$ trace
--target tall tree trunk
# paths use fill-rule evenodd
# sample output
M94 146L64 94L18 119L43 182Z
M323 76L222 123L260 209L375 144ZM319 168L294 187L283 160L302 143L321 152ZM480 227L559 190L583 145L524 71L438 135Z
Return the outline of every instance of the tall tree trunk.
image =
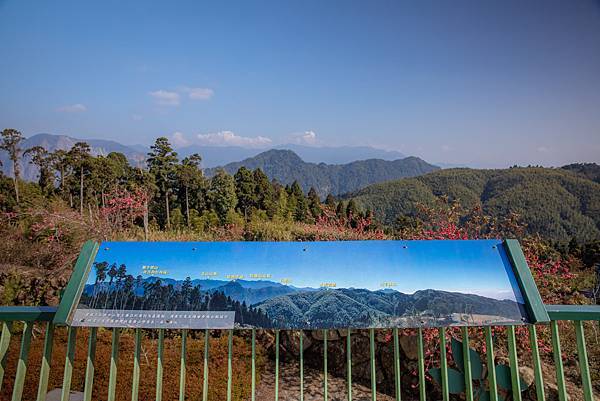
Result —
M83 165L80 170L80 214L83 215L83 203L84 205L83 196Z
M190 226L190 222L189 205L188 188L189 187L185 186L185 191L186 209L186 219L187 225L188 227Z
M18 182L19 180L19 168L16 161L13 160L13 177L15 192L15 197L17 205L20 203L19 188Z
M167 229L170 229L170 215L169 204L169 200L168 191L165 191L165 195L166 213L166 225Z

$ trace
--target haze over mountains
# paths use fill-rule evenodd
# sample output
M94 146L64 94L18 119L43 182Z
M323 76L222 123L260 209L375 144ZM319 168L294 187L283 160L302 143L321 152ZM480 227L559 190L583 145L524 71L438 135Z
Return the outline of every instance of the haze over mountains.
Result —
M76 142L83 141L89 144L93 155L105 155L111 152L119 152L124 154L133 166L137 166L144 161L149 150L149 145L124 145L116 141L100 139L81 139L68 136L42 133L30 137L24 140L21 146L23 150L36 146L41 146L52 152L58 149L69 150ZM357 160L380 159L389 161L404 158L403 154L395 151L391 151L364 146L317 147L294 144L280 145L273 148L291 150L306 162L318 163L339 164L349 163ZM203 168L210 168L224 165L253 157L268 149L247 148L238 146L217 146L189 145L175 148L181 158L197 153L201 155ZM26 180L35 180L37 175L37 168L29 163L29 159L25 157L21 165L22 177ZM12 168L6 152L0 151L0 160L2 164L2 171L7 175L12 174Z

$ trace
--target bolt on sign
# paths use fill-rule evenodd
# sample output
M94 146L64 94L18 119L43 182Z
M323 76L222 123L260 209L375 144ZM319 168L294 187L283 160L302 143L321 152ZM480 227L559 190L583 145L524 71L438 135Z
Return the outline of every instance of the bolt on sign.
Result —
M78 326L209 329L254 328L297 329L436 327L447 326L515 325L548 320L540 298L517 240L428 240L421 241L249 242L119 242L89 243L85 245L62 301L55 322Z

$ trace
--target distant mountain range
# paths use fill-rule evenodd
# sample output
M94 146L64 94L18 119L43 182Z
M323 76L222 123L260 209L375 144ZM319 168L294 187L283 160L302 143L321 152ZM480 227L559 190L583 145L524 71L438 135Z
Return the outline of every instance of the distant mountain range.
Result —
M403 320L416 316L419 319L435 319L449 323L455 323L453 314L483 315L493 319L519 321L522 316L521 306L514 301L493 299L477 295L428 289L407 294L391 289L373 291L365 289L346 288L332 289L308 288L299 288L265 280L258 281L238 280L234 281L214 280L192 280L192 286L200 285L201 291L213 294L219 292L236 301L262 309L277 327L297 328L314 326L319 327L385 327L395 324L401 325ZM143 281L150 284L160 280L162 285L171 285L176 289L180 289L184 281L155 277L148 277ZM85 295L93 295L94 285L86 285L84 291ZM136 295L143 296L144 292L143 287L135 288ZM109 283L102 283L99 288L109 288Z
M433 206L437 201L439 195L446 195L452 200L456 199L466 208L480 206L486 214L498 217L506 216L510 213L518 213L529 234L539 234L546 238L567 241L574 237L581 241L600 239L600 184L589 179L597 179L600 168L596 165L572 165L561 168L547 168L535 167L488 170L464 169L452 169L437 171L417 177L374 184L346 196L353 199L361 206L374 211L377 218L391 226L399 216L416 216L418 204Z
M472 294L441 291L430 289L418 291L411 295L392 290L372 291L364 289L342 288L340 289L323 289L312 291L305 291L274 297L255 305L265 311L276 327L281 326L295 328L310 326L319 327L385 327L402 326L402 321L413 316L420 320L423 316L452 323L452 314L482 315L519 322L523 315L520 305L513 301L492 299Z
M89 144L93 155L106 155L111 152L119 152L124 154L132 165L136 166L145 160L145 153L111 140L93 139L88 139L84 140L63 135L44 134L35 135L24 140L20 145L23 150L37 146L42 146L50 152L58 150L69 150L77 142L83 141ZM21 163L21 175L23 179L30 181L36 180L38 176L38 167L29 163L30 158L26 156ZM12 175L12 165L6 152L0 151L0 160L2 163L2 171L7 175Z
M111 152L124 153L134 167L144 162L149 149L149 145L124 145L116 141L100 139L80 139L65 135L58 135L43 133L28 137L21 145L23 150L36 146L42 146L51 152L58 149L69 150L76 142L83 141L89 144L94 155L105 155ZM293 151L309 162L323 162L331 164L337 164L348 163L353 161L371 159L396 160L404 157L402 153L365 146L318 147L291 144L276 146L277 149L288 149ZM181 158L197 153L203 157L203 168L210 168L253 157L266 150L233 146L212 146L190 145L175 148ZM32 181L37 179L38 168L30 164L27 157L22 163L22 175L24 179ZM2 171L8 175L12 175L12 168L6 153L0 150L0 160L3 164Z
M252 170L259 168L263 170L270 179L274 179L284 184L290 184L295 181L299 182L304 191L308 191L311 187L315 188L320 196L324 197L330 193L334 195L342 194L362 188L370 184L406 177L418 176L432 171L439 170L439 167L430 164L416 157L411 157L390 161L377 159L362 160L344 164L307 163L291 150L283 150L273 149L241 161L232 163L219 168L206 169L205 173L211 177L220 168L233 175L242 166Z

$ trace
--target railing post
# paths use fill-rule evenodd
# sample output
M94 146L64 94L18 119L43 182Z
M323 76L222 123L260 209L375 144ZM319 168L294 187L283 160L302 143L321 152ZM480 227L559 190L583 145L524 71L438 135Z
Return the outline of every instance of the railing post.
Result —
M251 385L251 401L255 401L256 379L256 353L255 349L256 337L256 330L254 327L252 330L252 342L251 349L252 347L252 351L251 372L252 370L251 377L252 382Z
M498 401L497 381L496 378L495 362L494 343L491 329L488 325L485 329L487 366L488 378L490 397L490 401Z
M532 351L532 357L534 365L534 370L537 401L545 401L545 393L543 381L543 375L538 343L536 326L532 324L529 327L529 332L530 344Z
M521 401L521 386L519 370L517 349L515 331L515 327L511 325L512 326L508 326L508 344L509 356L511 375L512 393L514 401Z
M420 401L426 401L426 393L425 372L424 349L423 335L423 331L420 326L418 329L417 343L418 341L418 359L419 381L419 397Z
M369 329L370 348L370 352L371 384L371 395L372 401L376 401L376 395L377 391L376 386L376 381L375 346L375 333L373 328Z
M37 401L45 401L47 393L48 383L50 369L50 365L52 357L53 342L54 334L54 329L55 327L50 320L47 324L45 333L44 342L43 355L40 368L39 380L37 397Z
M209 364L209 336L210 332L206 328L204 338L204 354L203 377L203 401L208 401L208 392L209 378L208 374Z
M565 384L564 373L561 351L560 338L557 321L552 319L551 324L551 333L552 337L553 351L557 381L559 401L567 401L567 396Z
M396 401L401 401L401 367L399 341L399 337L398 328L393 328L394 354L394 365L395 385L395 389Z
M12 401L20 401L22 398L24 384L28 363L28 357L30 346L33 326L34 322L25 322L24 326L19 357L13 390L12 397Z
M231 401L232 383L232 362L233 334L233 330L228 330L228 350L227 379L227 401Z
M6 359L10 342L12 331L12 322L2 322L2 334L0 338L0 392L3 385L3 380L5 371Z
M120 328L113 328L112 333L111 355L109 377L108 394L107 401L114 401L115 397L117 377L118 368L119 348Z
M185 401L186 374L187 367L186 364L186 360L187 356L186 352L187 338L187 329L183 329L181 336L181 346L180 369L180 380L179 397L179 401Z
M300 332L299 344L300 352L300 401L304 401L304 356L303 358L304 350L303 339L304 333L302 329Z
M577 344L580 368L581 377L583 386L584 393L584 397L585 401L594 401L592 385L590 376L588 360L586 346L584 329L582 320L574 321L577 340Z
M280 334L278 329L276 330L275 331L275 401L279 401L279 344Z
M462 346L464 369L465 388L466 398L467 401L473 401L473 396L472 373L471 366L470 347L469 338L468 327L464 326L461 328L462 332L462 339L463 341Z
M440 357L441 363L440 368L440 372L442 384L442 393L443 401L449 401L448 375L448 366L446 346L446 330L443 326L439 329L440 343Z
M84 389L84 401L91 401L93 388L95 365L96 342L97 336L97 327L91 327L89 335L89 339L87 361L85 380Z
M142 334L141 329L137 328L135 331L135 341L134 360L132 380L132 392L131 401L138 401L139 391L140 367L141 350Z
M70 397L71 382L72 376L76 345L77 327L69 326L68 330L68 334L67 349L65 360L65 365L63 377L63 382L61 396L61 401L69 401Z
M164 338L164 329L159 329L158 345L157 362L156 385L156 401L161 401L162 399L163 370Z

